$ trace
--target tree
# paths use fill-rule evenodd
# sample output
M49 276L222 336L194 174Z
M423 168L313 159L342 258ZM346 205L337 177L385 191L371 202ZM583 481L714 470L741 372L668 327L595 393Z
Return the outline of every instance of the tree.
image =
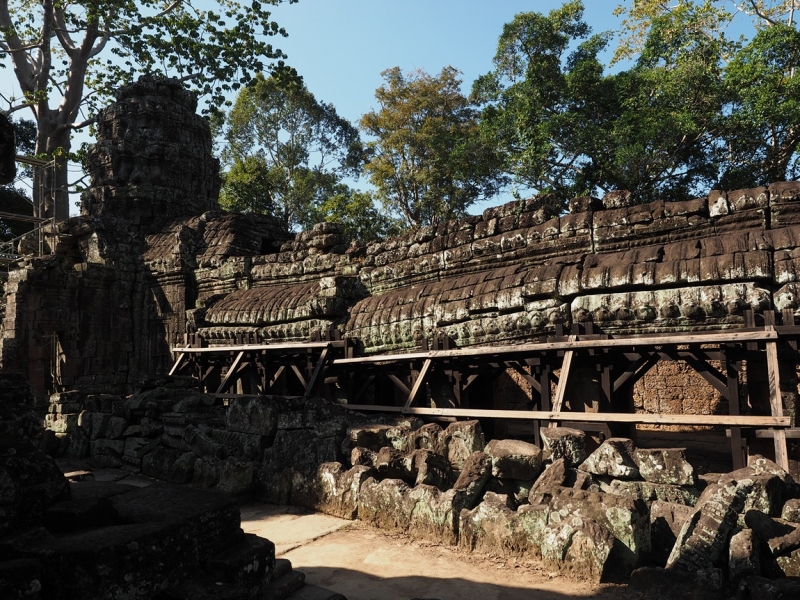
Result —
M115 88L131 81L139 73L159 73L178 77L192 89L209 97L210 107L225 104L224 94L249 82L253 74L267 69L266 60L286 58L266 40L269 36L286 34L270 17L263 4L277 4L282 0L253 0L245 6L236 0L218 0L210 10L196 9L190 0L77 0L43 0L33 3L27 0L0 0L0 55L3 68L10 62L22 94L20 98L5 96L9 113L27 107L33 112L37 126L36 153L40 157L56 161L55 180L45 182L44 189L54 190L43 201L42 216L68 217L67 173L66 164L71 148L71 133L91 124L95 111L106 102ZM283 63L279 61L272 68L283 69Z
M468 207L481 197L491 197L503 182L493 144L481 138L475 108L460 90L459 70L448 66L436 77L420 70L404 75L398 66L381 73L386 83L375 91L380 108L363 115L360 127L374 139L367 143L370 159L363 168L377 189L377 195L387 208L401 215L409 227L416 227L463 215Z
M25 189L11 183L0 187L0 210L8 213L32 216L33 212L32 200ZM35 124L29 120L21 119L15 122L11 121L15 131L16 143L16 154L25 155L31 155L35 148L36 131ZM11 219L0 218L0 241L4 242L30 231L33 227L32 223L18 221ZM17 177L30 177L31 169L27 167L17 172Z
M375 199L372 193L355 190L343 184L339 184L334 194L327 197L318 208L317 221L327 221L341 223L344 237L350 240L357 240L365 242L399 234L402 229L402 222L377 208L375 203Z
M329 196L341 193L341 178L359 173L362 157L362 149L357 129L339 115L331 104L319 102L298 78L291 77L258 75L253 84L240 92L228 117L225 135L227 146L222 154L224 163L229 167L223 178L221 204L225 209L275 215L289 228L310 228L320 217L320 208Z
M629 57L642 47L642 42L656 29L660 29L663 39L680 38L689 30L712 41L718 52L718 63L723 80L722 101L715 129L718 141L708 159L719 166L719 187L730 188L760 185L798 176L798 146L800 138L800 86L796 69L800 60L800 35L796 29L795 2L791 0L735 2L731 0L711 1L679 0L673 4L652 0L635 0L629 8L619 7L616 12L625 15L622 40L616 57ZM726 30L731 24L744 21L752 27L748 34L732 40L726 36Z
M508 170L519 187L562 200L545 207L554 215L563 210L569 197L617 189L628 189L640 203L666 195L673 198L690 197L696 188L715 179L716 172L707 155L716 116L719 112L721 79L714 42L688 31L682 36L664 36L661 27L652 27L641 54L631 70L607 75L599 56L611 39L608 34L593 35L583 19L583 4L576 0L546 14L531 12L518 14L503 29L494 61L495 69L475 82L472 96L483 105L482 126L486 138L496 139Z

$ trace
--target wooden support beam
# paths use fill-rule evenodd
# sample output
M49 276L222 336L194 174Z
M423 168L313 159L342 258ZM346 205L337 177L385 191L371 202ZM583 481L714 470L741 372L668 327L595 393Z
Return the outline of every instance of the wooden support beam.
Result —
M431 366L431 359L427 359L423 364L422 368L415 380L412 388L408 395L404 408L408 409L419 391Z
M292 370L298 378L302 387L306 388L308 384L303 374L297 365L293 363L290 365Z
M660 357L657 353L647 353L645 354L640 354L613 383L613 392L616 392L626 386L634 385L640 379L657 363ZM625 356L630 358L629 353Z
M376 376L374 375L369 375L361 388L357 392L353 398L354 403L361 398L368 388L374 381Z
M172 376L179 371L184 359L188 355L180 353L168 374L168 376Z
M327 364L331 348L328 347L323 349L318 359L318 361L309 379L308 385L306 387L304 397L309 397L316 386L321 374L325 368Z
M387 373L387 377L400 389L404 396L408 397L411 392L410 388L398 377L392 373Z
M675 415L644 413L599 413L536 411L441 408L405 407L374 405L354 405L340 405L354 411L377 412L394 412L413 415L482 418L499 418L554 421L606 423L622 423L672 425L735 426L762 428L766 427L785 428L790 426L790 416L782 417L743 415L738 416L726 415Z
M510 368L514 370L528 383L538 392L541 390L539 382L535 378L525 371L523 367L516 361L505 361L504 364L507 368Z
M562 407L568 381L574 354L574 350L567 350L565 353L560 374L555 397L552 408L554 412L560 412ZM551 422L549 425L550 428L554 428L558 426L558 422ZM573 341L575 336L571 336L569 341Z
M233 378L245 353L244 351L240 351L229 368L224 378L217 389L215 393L220 393L226 388L228 384Z
M780 382L779 367L777 351L777 344L774 342L767 342L766 347L770 402L772 417L783 417L783 409L780 388ZM785 432L781 430L776 430L774 438L774 442L776 462L780 467L787 471L789 470L788 455Z

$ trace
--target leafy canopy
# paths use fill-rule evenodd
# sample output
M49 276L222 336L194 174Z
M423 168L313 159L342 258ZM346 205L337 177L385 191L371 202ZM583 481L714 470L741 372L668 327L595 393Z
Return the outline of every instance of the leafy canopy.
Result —
M271 36L286 34L271 18L265 7L276 4L282 0L251 1L219 0L195 5L191 0L0 0L0 67L12 67L21 96L2 95L9 113L27 107L33 112L38 128L36 151L41 157L58 159L59 167L55 180L45 187L55 189L55 197L45 197L45 212L63 219L68 211L66 160L71 148L71 131L90 125L96 110L106 104L116 88L131 81L141 73L160 74L177 77L208 101L207 110L213 112L226 103L225 94L250 82L254 74L268 69L286 70L283 53L268 42Z
M364 168L385 207L400 216L408 226L418 227L463 215L468 207L481 197L489 197L496 192L502 180L492 141L486 141L481 137L475 108L460 90L459 70L446 66L437 77L420 70L405 75L398 66L382 72L385 83L375 91L379 108L362 116L361 127L372 139L368 143L369 159Z
M275 215L289 228L310 228L316 222L327 220L342 222L347 235L375 237L388 230L390 222L374 209L370 195L350 190L342 181L345 177L358 175L363 159L363 151L358 130L338 114L332 105L318 101L299 79L285 76L265 77L259 74L254 83L241 91L227 119L225 134L227 145L222 157L228 169L224 175L221 203L225 209Z

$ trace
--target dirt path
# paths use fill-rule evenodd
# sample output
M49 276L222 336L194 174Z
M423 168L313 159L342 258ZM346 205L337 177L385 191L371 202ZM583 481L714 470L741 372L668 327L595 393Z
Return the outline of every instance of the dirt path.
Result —
M630 597L622 586L588 584L547 573L534 562L508 560L461 552L451 547L429 542L414 541L404 536L387 534L361 524L291 507L256 504L242 506L242 526L244 530L268 538L275 543L277 556L291 560L294 568L305 573L307 582L339 592L351 600L410 600L414 598L503 600L564 600L568 598L588 598L610 600Z

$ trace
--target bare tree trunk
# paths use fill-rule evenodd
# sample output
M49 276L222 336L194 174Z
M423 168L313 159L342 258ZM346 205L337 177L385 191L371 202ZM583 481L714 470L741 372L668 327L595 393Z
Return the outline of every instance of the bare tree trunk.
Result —
M54 164L34 169L33 194L35 216L42 218L50 218L55 217L56 222L69 218L69 207L67 155L71 147L71 141L68 128L63 132L49 132L49 123L42 123L43 119L40 119L37 141L36 152L51 157L57 154Z

